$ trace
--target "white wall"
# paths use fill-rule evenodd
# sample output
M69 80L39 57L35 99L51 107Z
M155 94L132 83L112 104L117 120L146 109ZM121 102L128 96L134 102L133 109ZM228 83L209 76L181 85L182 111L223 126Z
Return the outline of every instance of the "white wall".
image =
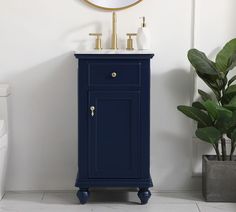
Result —
M32 190L69 189L73 188L77 167L77 112L76 71L77 65L72 51L78 48L82 49L86 46L92 46L93 38L88 37L89 32L103 32L103 40L107 45L109 41L111 18L111 13L98 10L89 7L80 0L23 0L19 1L15 0L7 1L1 0L0 8L0 82L9 82L12 87L12 94L10 104L10 151L7 190ZM192 178L192 129L191 122L176 110L177 105L190 103L193 81L186 55L187 50L191 47L192 39L192 0L145 0L141 3L130 9L118 12L118 23L120 43L121 48L125 46L125 33L130 32L135 32L140 22L139 17L145 15L151 30L153 41L152 45L156 55L152 62L151 139L151 169L155 188L162 190L186 190L199 188L199 179ZM230 5L233 1L226 0ZM225 13L229 12L230 6ZM217 12L214 16L218 16Z

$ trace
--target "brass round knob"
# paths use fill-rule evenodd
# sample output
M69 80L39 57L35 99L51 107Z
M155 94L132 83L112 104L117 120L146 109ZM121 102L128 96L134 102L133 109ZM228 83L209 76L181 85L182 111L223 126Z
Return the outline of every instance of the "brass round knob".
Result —
M117 73L116 72L112 72L111 76L113 77L111 78L115 78L117 75Z

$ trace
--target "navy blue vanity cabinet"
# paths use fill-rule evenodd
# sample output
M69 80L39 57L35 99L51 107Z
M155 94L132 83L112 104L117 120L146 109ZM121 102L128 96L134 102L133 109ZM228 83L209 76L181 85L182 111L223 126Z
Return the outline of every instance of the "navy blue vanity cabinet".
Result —
M94 187L135 187L139 188L138 196L143 204L147 203L151 195L148 187L152 187L152 181L150 175L150 98L150 60L154 54L74 54L78 60L78 95L79 155L79 169L76 181L76 185L79 189L77 196L82 204L87 203L89 196L89 188Z

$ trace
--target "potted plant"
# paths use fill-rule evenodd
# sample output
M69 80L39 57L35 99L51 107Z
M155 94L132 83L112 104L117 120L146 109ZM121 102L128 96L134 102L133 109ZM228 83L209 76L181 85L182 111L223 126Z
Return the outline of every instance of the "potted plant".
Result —
M204 92L203 90L198 90L201 100L192 103L192 106L186 106L182 105L178 106L178 110L197 122L197 129L195 133L197 137L203 141L210 143L213 147L217 155L203 155L202 165L203 169L202 177L203 183L203 195L207 201L223 201L236 202L236 157L233 155L236 148L236 84L233 83L236 81L236 75L235 75L229 79L229 73L236 65L236 39L233 40L229 41L217 55L214 62L209 59L204 53L196 49L189 50L188 54L188 58L198 76L202 79L211 90L211 93ZM227 140L229 140L231 147L230 151L227 151L226 146Z

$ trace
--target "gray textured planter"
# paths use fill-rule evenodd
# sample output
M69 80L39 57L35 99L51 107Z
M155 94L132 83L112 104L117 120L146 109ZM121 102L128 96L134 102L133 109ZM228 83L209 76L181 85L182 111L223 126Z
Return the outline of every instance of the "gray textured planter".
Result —
M234 157L234 161L217 161L215 156L204 155L202 158L202 189L203 195L206 201L213 202L236 202L236 157Z

